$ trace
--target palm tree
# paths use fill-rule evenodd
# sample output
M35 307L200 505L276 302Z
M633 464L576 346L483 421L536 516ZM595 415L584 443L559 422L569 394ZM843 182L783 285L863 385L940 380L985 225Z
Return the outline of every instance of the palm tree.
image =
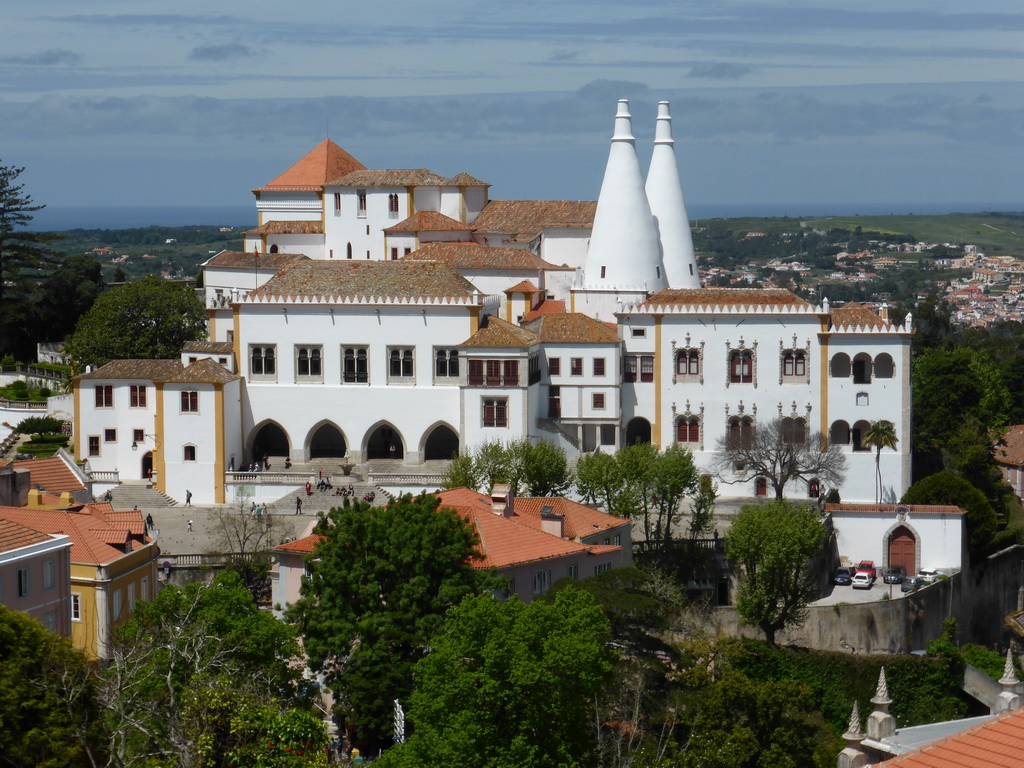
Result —
M881 484L880 463L880 455L882 448L890 448L895 450L898 439L896 435L894 425L888 421L881 420L872 422L862 438L865 445L876 447L876 503L880 503Z

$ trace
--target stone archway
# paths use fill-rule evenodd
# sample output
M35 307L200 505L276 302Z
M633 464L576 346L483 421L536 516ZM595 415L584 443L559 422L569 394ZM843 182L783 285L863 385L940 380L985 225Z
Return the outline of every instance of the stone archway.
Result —
M644 418L640 417L636 417L629 421L626 428L626 445L632 445L638 443L650 443L652 434L650 422Z
M250 455L254 462L261 462L264 456L277 457L288 457L290 453L290 444L287 434L281 426L273 422L266 422L255 430L251 439L251 448Z
M391 424L383 423L372 430L366 439L365 455L367 460L382 459L404 460L404 442L399 432Z
M913 532L905 525L899 525L890 533L888 543L888 566L902 566L908 575L912 575L917 572L917 539Z
M423 450L424 460L450 460L459 452L459 436L452 428L444 424L440 424L431 429L424 443Z
M314 429L309 441L309 459L344 458L347 452L347 443L343 434L335 425L326 421Z

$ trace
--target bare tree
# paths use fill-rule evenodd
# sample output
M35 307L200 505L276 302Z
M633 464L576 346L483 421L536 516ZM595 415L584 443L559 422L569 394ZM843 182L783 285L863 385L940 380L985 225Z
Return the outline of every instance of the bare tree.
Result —
M750 420L719 440L713 460L713 469L721 482L728 484L745 483L757 478L764 478L774 489L776 499L783 499L786 485L793 481L817 482L820 488L827 486L836 487L844 481L847 464L845 457L838 445L829 444L825 436L817 432L808 435L804 420L796 418L779 418L756 426Z
M221 509L210 513L214 523L212 540L216 551L227 558L227 568L238 573L257 601L266 596L269 587L268 577L273 564L273 551L285 538L295 535L294 526L279 517L268 513L254 514L247 508L248 499L239 497L237 510Z

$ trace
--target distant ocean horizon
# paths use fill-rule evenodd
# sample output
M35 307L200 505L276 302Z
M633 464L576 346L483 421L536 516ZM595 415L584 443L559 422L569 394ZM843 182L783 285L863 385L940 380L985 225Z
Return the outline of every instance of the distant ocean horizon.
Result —
M35 213L31 228L35 231L62 231L76 229L126 229L162 226L213 225L247 228L257 226L255 206L167 206L75 207L49 206ZM769 217L817 218L825 216L880 215L938 215L951 213L1018 212L1024 208L1021 203L927 203L917 204L874 202L863 203L728 203L688 204L688 213L692 220L715 218Z

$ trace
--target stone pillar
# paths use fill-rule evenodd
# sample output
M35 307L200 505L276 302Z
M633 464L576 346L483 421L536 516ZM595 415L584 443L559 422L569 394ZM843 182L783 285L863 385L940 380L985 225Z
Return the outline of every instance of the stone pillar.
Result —
M896 730L894 717L888 711L888 706L892 703L888 696L884 667L881 667L876 693L871 702L875 705L875 709L867 719L867 735L869 739L880 741L884 740L894 735Z
M849 724L847 732L843 734L843 738L847 742L847 746L840 753L837 759L837 768L862 768L868 765L868 758L860 748L861 743L864 738L864 734L861 729L858 703L854 701Z
M999 682L1002 687L1002 691L997 697L992 710L992 715L1000 715L1020 708L1024 702L1018 691L1019 682L1015 673L1011 649L1007 649L1003 675Z

